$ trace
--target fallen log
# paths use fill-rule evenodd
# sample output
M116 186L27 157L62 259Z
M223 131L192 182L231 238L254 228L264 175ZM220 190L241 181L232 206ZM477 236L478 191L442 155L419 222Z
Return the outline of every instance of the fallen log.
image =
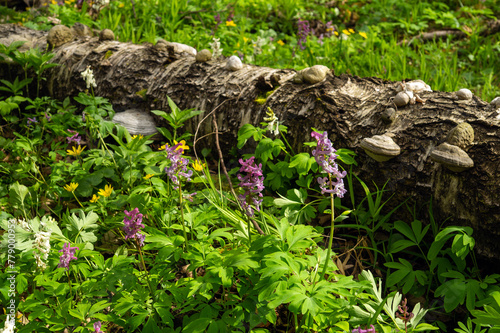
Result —
M304 151L303 142L310 141L311 127L327 131L335 147L355 150L358 164L352 171L368 184L373 182L393 195L388 205L393 207L406 200L409 206L420 208L432 201L435 217L439 222L449 218L448 224L473 226L478 254L488 258L497 258L500 253L500 173L500 125L499 104L489 103L467 93L430 91L425 87L413 90L412 83L391 82L376 78L363 78L347 75L337 76L322 67L316 68L321 80L317 82L310 78L311 71L298 73L290 69L276 69L243 64L242 68L234 71L227 68L228 59L223 58L199 61L189 49L172 43L144 44L138 45L95 37L75 35L51 51L56 54L51 61L61 65L44 72L47 80L43 90L51 96L60 100L86 90L85 83L80 75L89 65L93 69L97 84L95 95L109 98L117 112L133 109L169 111L167 95L182 109L193 108L208 112L215 110L222 149L226 153L234 146L238 129L247 122L258 126L269 106L289 129L288 141L297 152ZM47 49L47 33L31 30L15 25L0 25L0 35L11 40L22 39L29 40L32 45ZM199 128L198 137L211 134L214 130L209 117ZM200 115L189 122L186 129L193 133L205 115ZM377 140L390 143L392 148L377 148ZM215 138L207 136L200 144L211 146ZM7 66L1 64L0 75L7 77ZM162 119L155 118L160 126Z

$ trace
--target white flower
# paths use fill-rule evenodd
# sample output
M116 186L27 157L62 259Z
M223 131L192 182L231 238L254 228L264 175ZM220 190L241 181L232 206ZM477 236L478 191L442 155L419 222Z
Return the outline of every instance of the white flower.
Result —
M82 78L85 80L87 89L89 89L91 85L95 88L97 87L97 85L92 71L90 66L87 66L86 70L82 72L81 73Z
M20 227L26 231L31 232L33 231L31 227L25 220L21 218L16 218L18 219L11 219L9 220L9 224L16 224L20 226Z
M35 239L33 247L36 251L33 253L37 263L37 266L45 270L47 266L45 261L49 259L48 258L51 246L50 245L50 238L52 231L50 230L46 232L40 231L35 234Z
M212 50L212 55L215 59L221 56L222 54L223 49L219 47L221 46L220 43L219 38L213 38L213 42L208 44L211 46Z
M268 122L267 130L273 132L273 133L275 136L279 134L279 120L274 113L270 108L267 109L270 111L266 111L266 115L267 113L268 117L263 117L264 121Z
M0 333L14 333L15 323L14 318L10 319L10 315L7 315L6 321L4 327L4 329L0 330Z

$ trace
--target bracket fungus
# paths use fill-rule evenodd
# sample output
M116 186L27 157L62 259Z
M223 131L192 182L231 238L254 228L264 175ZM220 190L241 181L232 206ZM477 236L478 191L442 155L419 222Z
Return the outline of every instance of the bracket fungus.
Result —
M196 62L206 62L212 59L212 54L209 49L204 49L202 50L196 54Z
M459 124L454 128L450 131L446 139L446 142L452 145L455 145L463 149L472 144L474 140L474 131L472 127L469 123L464 122Z
M238 56L234 55L230 57L227 62L226 68L232 71L237 71L243 68L243 64L241 60Z
M365 138L360 142L360 147L364 149L367 154L375 160L379 162L383 162L388 160L399 155L400 153L400 147L394 142L392 138L386 135L376 135L370 138Z
M387 109L381 112L380 115L381 118L384 123L389 124L393 122L396 118L396 110L395 112L394 108L387 108Z
M459 90L456 93L457 98L461 100L471 100L473 96L472 92L469 89L463 88Z
M115 36L112 30L108 29L103 29L99 34L99 41L114 40L115 38Z
M153 118L150 114L139 109L130 109L123 112L116 112L112 120L113 122L123 126L128 130L130 134L134 135L139 134L145 135L149 135L157 133L156 124Z
M413 81L405 82L401 82L399 87L398 85L397 90L397 91L401 92L402 91L410 91L414 93L415 94L420 93L426 91L432 92L432 90L430 86L423 81L421 80L411 80Z
M457 146L445 142L433 149L430 155L431 159L436 162L441 164L450 170L458 173L473 167L474 165L473 161L464 150Z

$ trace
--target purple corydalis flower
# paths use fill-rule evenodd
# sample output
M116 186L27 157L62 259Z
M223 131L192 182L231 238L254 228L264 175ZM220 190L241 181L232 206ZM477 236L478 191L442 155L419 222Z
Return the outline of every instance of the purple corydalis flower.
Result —
M101 331L101 325L102 325L100 321L96 321L98 322L95 322L93 326L94 326L95 333L103 333L105 332Z
M186 178L186 181L191 181L191 177L193 174L193 170L186 170L189 163L188 159L182 157L183 149L181 148L182 144L181 141L175 145L171 147L166 146L167 158L171 162L170 166L165 168L165 171L174 184L174 189L178 189L180 182L179 176Z
M257 197L261 197L263 196L261 192L264 188L263 181L264 179L262 171L262 164L256 165L254 155L252 157L246 160L240 159L239 162L242 166L239 171L240 173L245 171L246 175L238 174L238 178L240 182L239 186L245 190L244 194L240 194L238 197L241 203L242 207L250 217L254 215L253 210L248 203L251 199L256 207L257 211L260 211L260 204L262 203L262 199L259 200Z
M319 177L317 180L320 185L321 190L321 194L330 193L342 198L347 191L344 186L343 179L347 173L346 171L340 172L338 168L338 164L336 162L337 155L335 154L336 150L334 149L326 131L321 134L315 131L312 131L311 136L317 140L317 147L312 152L313 157L314 155L316 161L321 168L323 173L324 172L328 173L329 177ZM328 178L332 176L336 178L336 181L330 181ZM331 185L332 189L329 188Z
M75 251L80 249L77 247L72 247L71 248L70 243L65 243L63 247L64 248L58 251L63 253L60 257L60 261L58 265L59 268L65 268L69 271L69 264L71 260L75 260L79 259L75 256Z
M301 50L305 50L307 47L303 44L307 42L307 36L311 33L311 29L308 21L306 20L299 20L297 24L298 28L298 46L299 46Z
M32 123L38 123L38 120L37 122L36 117L30 118L28 116L27 120L28 118L27 122L27 126L31 126Z
M414 314L415 313L412 313L408 312L409 308L407 305L407 300L405 297L404 301L401 302L401 305L398 305L398 313L395 315L405 323L405 325L413 318Z
M68 129L68 132L72 133L76 133L75 134L69 137L67 137L68 143L75 142L75 144L80 145L81 141L81 137L80 137L79 133L73 130Z
M375 327L372 325L371 324L369 329L365 327L365 329L362 329L361 326L358 328L354 328L356 329L352 330L352 333L376 333Z
M44 114L46 115L44 115L47 121L50 121L51 120L51 116L47 113Z
M140 246L143 246L144 244L145 235L137 233L145 226L142 223L143 214L140 213L137 207L130 212L125 210L124 211L126 216L124 219L124 225L123 229L126 234L125 239L130 239L135 238L139 240Z

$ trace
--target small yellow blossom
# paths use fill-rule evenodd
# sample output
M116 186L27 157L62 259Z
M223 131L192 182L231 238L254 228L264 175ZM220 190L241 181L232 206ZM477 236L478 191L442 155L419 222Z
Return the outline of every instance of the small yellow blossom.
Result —
M93 194L93 196L91 200L89 201L92 203L96 203L99 199L101 197L95 194Z
M86 147L85 145L83 148L79 145L78 144L78 148L72 147L72 150L67 150L68 155L75 156L75 157L81 155L81 154Z
M337 36L340 34L336 31L334 31L334 35Z
M346 29L345 29L341 31L343 32L343 33L347 35L348 35L352 34Z
M106 184L104 189L100 189L98 192L99 195L105 197L109 197L111 194L113 190L113 186L112 188L111 185L108 184L107 186Z
M147 180L153 177L155 175L153 174L147 174L147 175L142 178L146 180Z
M334 28L332 27L330 27L326 29L326 32L332 32Z
M249 41L250 39L246 37L243 36L243 39L245 43Z
M124 3L120 3L118 7L121 8L122 8L126 5Z
M185 150L189 150L189 148L186 144L185 140L181 140L180 143L180 144L176 149L176 150L183 149L183 154ZM180 142L178 142L174 140L174 145L176 145Z
M166 144L163 145L157 149L160 151L167 149L166 148Z
M230 20L232 21L226 21L226 26L231 27L236 27L236 23L235 25L234 21Z
M57 5L57 1L55 0L51 0L51 3L55 5Z
M281 46L284 46L285 44L281 39L276 42Z
M347 30L352 34L356 32L351 28Z
M197 171L202 171L203 169L206 165L205 163L201 164L199 160L196 160L192 165L193 169Z
M366 39L367 38L367 34L364 32L359 32L359 35Z
M77 188L79 185L80 184L76 183L71 182L71 183L64 186L64 189L69 192L74 192Z
M134 140L137 138L142 139L144 138L143 135L134 135L131 137L133 141Z

